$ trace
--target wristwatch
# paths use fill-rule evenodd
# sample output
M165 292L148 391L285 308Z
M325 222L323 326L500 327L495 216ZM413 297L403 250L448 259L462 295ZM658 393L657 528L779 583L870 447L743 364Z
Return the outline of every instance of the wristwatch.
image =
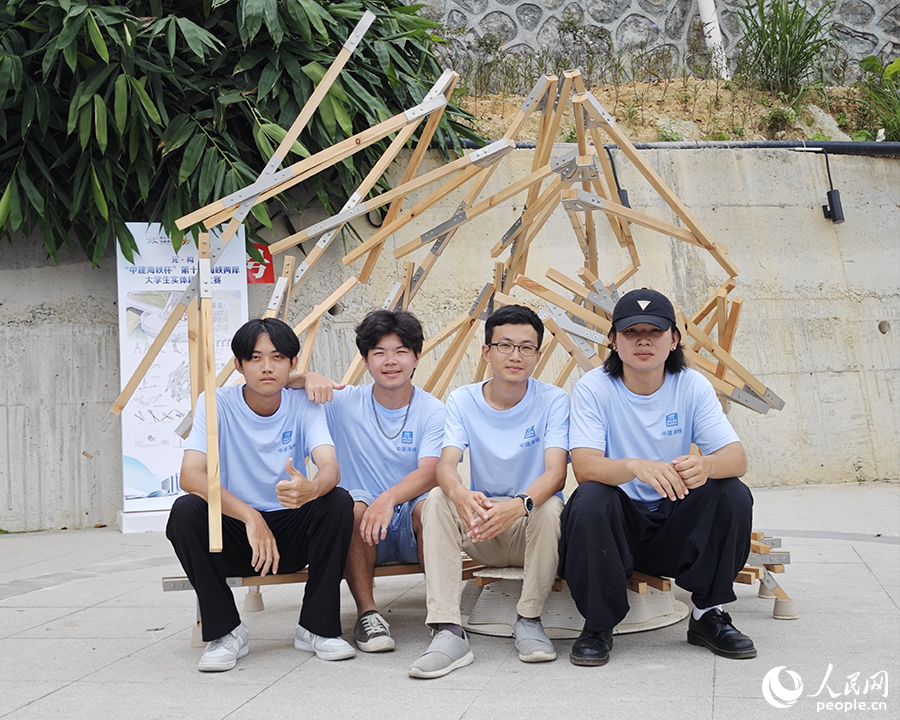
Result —
M533 512L534 508L534 502L532 498L528 495L524 493L520 493L514 496L516 498L520 498L523 500L525 512L525 517L527 517Z

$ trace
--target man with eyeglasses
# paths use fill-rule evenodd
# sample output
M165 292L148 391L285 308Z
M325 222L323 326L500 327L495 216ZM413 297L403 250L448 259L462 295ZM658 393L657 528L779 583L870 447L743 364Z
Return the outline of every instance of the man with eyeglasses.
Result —
M743 446L726 418L712 386L699 372L687 367L672 304L663 294L646 288L627 292L615 305L609 337L610 353L603 366L586 373L573 387L571 438L572 467L578 484L561 517L560 576L566 580L586 625L571 649L570 660L575 665L598 666L608 663L613 642L612 631L628 612L626 581L633 571L673 577L679 586L691 592L694 606L687 630L687 641L730 659L754 658L758 654L751 639L736 629L721 604L734 601L733 581L749 555L753 496L739 478L747 469ZM698 446L703 455L690 454L692 442Z
M437 468L438 487L431 492L423 510L424 559L426 567L427 623L435 633L428 650L408 669L411 677L435 679L475 660L460 615L462 552L490 567L523 566L524 576L514 629L518 657L525 662L553 661L557 655L539 619L557 573L559 518L563 505L561 493L566 477L568 441L568 397L563 390L531 378L539 359L544 326L534 311L522 306L507 306L494 311L486 321L482 355L491 367L492 378L454 390L448 398L443 450ZM467 448L470 456L471 489L465 488L457 468Z

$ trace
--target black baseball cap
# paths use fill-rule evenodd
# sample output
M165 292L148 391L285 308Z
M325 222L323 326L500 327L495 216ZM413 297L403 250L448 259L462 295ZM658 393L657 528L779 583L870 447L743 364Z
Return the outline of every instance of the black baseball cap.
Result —
M621 297L615 306L612 318L612 324L617 333L639 323L649 323L663 330L673 329L676 323L673 305L664 295L654 290L644 288L630 291Z

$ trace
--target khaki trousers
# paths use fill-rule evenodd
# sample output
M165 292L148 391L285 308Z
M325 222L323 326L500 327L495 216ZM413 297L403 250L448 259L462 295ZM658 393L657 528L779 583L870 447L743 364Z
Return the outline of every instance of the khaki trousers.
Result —
M447 623L461 624L460 607L461 593L462 551L483 565L495 567L522 566L524 570L522 594L517 604L517 613L523 617L539 617L557 574L560 527L559 519L563 506L562 501L555 495L533 510L529 517L520 519L504 532L491 540L473 543L467 536L454 504L439 487L431 490L423 508L423 535L427 599L427 624ZM512 498L492 497L491 502L508 502Z

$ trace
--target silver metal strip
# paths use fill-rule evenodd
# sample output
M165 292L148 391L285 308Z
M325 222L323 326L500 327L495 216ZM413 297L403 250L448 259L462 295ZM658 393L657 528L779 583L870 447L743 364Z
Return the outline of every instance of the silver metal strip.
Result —
M358 45L369 28L376 18L373 12L366 10L362 17L345 42L342 49L352 53Z

